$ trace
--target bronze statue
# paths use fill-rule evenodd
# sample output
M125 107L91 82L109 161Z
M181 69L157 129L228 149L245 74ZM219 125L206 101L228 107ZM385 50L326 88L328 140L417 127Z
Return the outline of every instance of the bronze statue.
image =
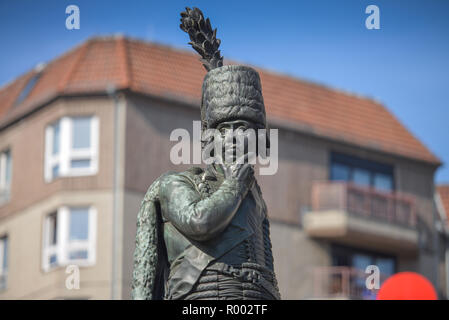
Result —
M210 164L204 169L196 167L181 173L170 172L163 175L150 186L142 202L138 216L133 278L133 299L280 299L274 269L266 206L254 175L254 171L246 153L244 162L234 159L231 163L217 162ZM266 119L259 75L254 69L244 66L223 66L223 60L218 49L220 42L216 37L216 29L212 31L209 19L205 20L200 9L188 9L181 13L181 29L189 34L192 47L202 56L201 60L208 71L203 83L201 110L202 130L217 129L221 132L231 129L266 129ZM203 149L210 143L212 139L203 139Z

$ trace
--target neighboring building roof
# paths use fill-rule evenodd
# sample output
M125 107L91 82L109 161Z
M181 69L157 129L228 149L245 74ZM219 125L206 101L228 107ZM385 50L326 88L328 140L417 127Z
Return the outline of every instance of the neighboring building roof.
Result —
M200 104L202 80L206 72L199 61L199 57L193 52L175 49L165 46L122 37L104 37L91 39L49 63L28 95L21 103L14 105L18 97L30 78L39 71L33 70L0 89L0 129L59 95L104 92L111 83L118 89L128 89L137 92ZM345 93L305 81L259 69L268 117L296 125L302 130L313 134L423 161L436 165L440 165L440 160L434 155L397 120L386 108L376 101Z
M440 198L443 209L447 217L448 222L449 220L449 184L447 185L438 185L436 186L437 192Z

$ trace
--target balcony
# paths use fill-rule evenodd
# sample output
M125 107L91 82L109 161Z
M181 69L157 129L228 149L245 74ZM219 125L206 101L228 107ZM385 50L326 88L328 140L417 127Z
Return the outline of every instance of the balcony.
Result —
M329 267L315 267L313 270L313 290L312 299L340 299L363 300L372 300L376 298L378 289L368 289L366 286L366 280L369 275L364 273L363 271L352 267L338 266L333 266ZM379 284L381 284L387 279L387 275L379 274Z
M413 197L397 193L380 192L371 188L361 187L347 182L318 182L313 185L312 192L312 210L304 215L303 223L305 230L310 237L326 239L341 243L401 254L415 253L418 247L418 232L416 228L416 222L415 201Z

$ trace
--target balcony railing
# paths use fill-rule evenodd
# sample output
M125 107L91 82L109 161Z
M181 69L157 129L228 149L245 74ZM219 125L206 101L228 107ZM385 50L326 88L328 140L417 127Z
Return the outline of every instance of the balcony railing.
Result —
M366 285L366 280L369 275L363 271L352 267L340 266L333 266L329 267L315 267L313 270L313 294L312 298L321 299L342 299L365 300L375 300L379 289L369 289ZM388 277L380 273L379 278L379 282L380 286Z
M348 182L331 181L333 182L317 182L313 185L312 192L312 210L315 212L329 210L344 210L351 214L355 214L364 217L377 219L384 222L399 224L409 227L416 227L415 199L411 196L393 192L382 192L370 188L358 186Z

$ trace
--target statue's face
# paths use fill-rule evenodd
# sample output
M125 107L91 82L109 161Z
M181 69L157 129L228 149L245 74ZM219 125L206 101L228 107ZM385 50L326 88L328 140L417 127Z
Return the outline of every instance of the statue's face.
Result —
M219 123L216 129L218 130L222 143L222 159L224 160L234 162L238 158L252 151L255 155L257 152L257 131L258 127L254 123L243 120L235 120L233 121L228 121Z
M216 129L222 133L223 138L227 130L235 130L239 129L243 131L247 131L246 130L251 128L253 129L257 129L257 128L253 123L243 120L234 120L236 121L232 121L222 122L218 124Z

